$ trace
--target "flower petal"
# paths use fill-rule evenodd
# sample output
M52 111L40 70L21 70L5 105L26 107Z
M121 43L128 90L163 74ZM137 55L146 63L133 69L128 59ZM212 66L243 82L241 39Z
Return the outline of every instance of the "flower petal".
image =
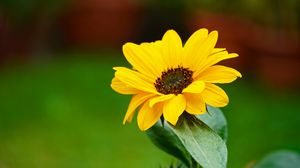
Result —
M157 42L147 43L143 43L140 45L148 55L150 55L152 60L150 61L153 62L155 64L155 68L158 72L160 77L161 73L161 72L165 71L168 67L165 61L164 60L162 53L162 42L160 41L155 41Z
M184 46L184 48L185 50L191 47L200 40L203 39L207 38L208 34L208 30L204 28L200 29L193 33L186 42Z
M149 105L149 101L147 101L142 107L139 112L137 117L138 125L140 129L140 130L144 131L148 129L154 125L159 119L161 116L163 112L163 108L162 103L158 103L151 108Z
M184 51L183 62L183 66L186 67L190 67L190 69L192 65L191 56L192 58L194 54L193 53L196 47L198 47L207 39L208 35L208 30L204 28L202 28L193 33L186 42L184 46L183 53ZM194 59L193 57L192 59Z
M241 77L241 74L236 70L235 69L224 66L219 65L215 65L215 66L208 67L208 68L204 70L201 74L199 74L196 80L199 80L210 83L229 83L233 81L239 77Z
M181 92L186 93L186 92L193 93L201 93L205 87L205 83L202 81L195 81L193 82L189 85L189 86L182 90L184 91Z
M114 70L116 70L115 75L115 76L125 84L129 86L137 89L143 91L153 93L158 93L155 88L154 85L144 79L145 77L144 77L138 72L131 70L127 68L121 67L114 67Z
M174 67L172 68L176 67L181 64L182 56L182 50L183 50L181 38L179 36L174 30L168 30L164 35L162 39L163 45L163 51L162 49L164 61L169 65L169 68Z
M169 100L164 103L163 111L163 115L165 119L173 125L175 126L177 122L179 117L184 111L186 107L186 101L183 95L181 94L178 95Z
M154 107L152 106L155 105L157 103L165 101L170 99L174 97L176 95L172 94L167 94L169 95L162 95L152 98L149 102L150 107Z
M211 53L210 55L216 54L221 52L226 51L226 48L214 48Z
M229 101L229 99L227 95L224 90L217 86L213 84L206 84L206 86L202 93L201 93L204 100L207 104L212 106L215 107L223 107L227 105Z
M207 67L211 66L219 62L224 60L233 58L238 57L238 54L234 53L232 53L228 54L226 51L221 51L223 52L219 52L208 57L206 64L206 68Z
M127 122L131 122L133 116L136 108L142 104L143 103L150 98L154 96L155 95L151 94L144 93L142 94L138 94L133 96L130 102L125 116L123 120L123 124L125 124Z
M124 55L130 64L138 71L151 78L155 80L158 75L160 75L160 73L156 68L156 64L158 64L154 61L153 60L150 54L145 51L144 48L136 44L132 43L125 43L127 44L123 45L123 51Z
M218 35L217 31L212 31L208 36L207 38L203 39L201 39L190 47L190 49L186 50L185 51L185 55L183 60L183 64L185 67L189 67L190 69L194 71L198 69L204 64L207 58L214 48L217 41Z
M185 111L186 111L191 114L204 114L206 111L206 106L201 94L188 93L184 93L184 94L186 101L186 107Z
M121 94L136 94L140 92L140 91L136 89L125 84L117 78L116 77L112 79L111 86L113 90Z
M198 78L196 77L204 70L209 67L218 63L219 62L224 60L233 58L238 57L238 54L234 53L228 54L228 52L224 50L225 51L221 51L214 54L211 54L207 59L204 64L205 65L199 68L201 69L196 70L196 71L193 75L194 78Z

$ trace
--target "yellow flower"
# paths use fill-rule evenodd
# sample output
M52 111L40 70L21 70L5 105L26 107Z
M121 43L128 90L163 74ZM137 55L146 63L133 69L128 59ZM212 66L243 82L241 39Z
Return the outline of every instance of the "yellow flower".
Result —
M234 69L220 65L214 64L226 59L237 57L239 54L232 53L228 53L225 48L215 48L218 36L217 30L209 33L207 29L200 29L193 34L183 46L180 36L173 30L168 30L160 41L148 43L143 43L139 45L132 43L126 43L123 47L123 52L127 60L133 67L132 69L121 67L114 67L115 73L111 86L116 92L123 94L130 94L134 95L131 100L126 114L124 119L123 124L132 120L135 110L140 106L137 118L139 129L146 130L155 124L163 114L164 119L175 126L179 117L184 111L191 114L204 114L206 111L206 104L215 107L222 107L227 105L229 101L228 97L224 91L213 83L229 83L233 81L238 77L242 77L240 73Z

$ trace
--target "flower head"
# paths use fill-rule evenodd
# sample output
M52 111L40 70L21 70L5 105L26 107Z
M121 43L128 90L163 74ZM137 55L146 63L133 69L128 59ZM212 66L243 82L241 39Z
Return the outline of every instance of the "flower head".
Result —
M121 67L114 67L115 73L111 86L116 92L123 94L129 94L133 95L126 114L122 123L131 122L135 111L139 108L137 119L140 130L146 130L155 124L163 114L164 119L175 126L179 117L184 111L191 114L204 114L206 111L206 104L215 107L222 107L227 105L229 101L228 97L224 91L214 83L229 83L233 81L238 77L242 77L240 73L234 69L220 65L214 65L219 62L226 59L237 57L239 54L232 53L228 53L225 48L215 48L218 36L217 30L209 33L207 29L200 29L193 34L183 46L180 36L173 30L168 30L160 41L148 43L143 43L139 45L132 43L126 43L123 47L123 52L127 60L133 67L132 69Z

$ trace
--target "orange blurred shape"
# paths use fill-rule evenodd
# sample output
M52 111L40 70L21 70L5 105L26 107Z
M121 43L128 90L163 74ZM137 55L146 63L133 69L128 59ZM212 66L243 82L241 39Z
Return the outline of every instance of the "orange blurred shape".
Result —
M206 27L210 30L218 30L219 34L219 40L217 46L220 47L225 47L230 52L235 52L239 54L239 58L224 62L226 64L245 72L253 72L262 78L267 82L277 87L287 88L300 86L300 45L299 32L292 32L288 31L283 28L276 29L272 29L260 26L246 19L240 17L227 14L220 14L202 11L193 11L188 16L187 21L187 25L190 31L192 32L202 27Z

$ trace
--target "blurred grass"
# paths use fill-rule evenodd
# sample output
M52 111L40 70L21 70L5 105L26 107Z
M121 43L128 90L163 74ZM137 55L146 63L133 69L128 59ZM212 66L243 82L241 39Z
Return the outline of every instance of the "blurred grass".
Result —
M122 122L130 97L119 95L111 90L110 83L113 76L112 66L126 65L124 59L119 53L109 52L94 54L77 54L71 53L58 56L53 59L42 60L23 64L15 64L3 68L0 72L0 168L25 168L29 167L36 168L61 167L84 168L118 168L122 167L135 168L145 168L158 167L175 160L157 149L147 138L145 134L137 129L136 121L129 125L123 126ZM225 87L231 99L230 105L224 109L229 125L229 168L243 168L249 161L258 159L263 155L274 149L283 148L300 150L300 111L298 106L300 98L300 93L296 91L289 93L277 93L253 80L244 80L248 76L244 74L245 78Z

